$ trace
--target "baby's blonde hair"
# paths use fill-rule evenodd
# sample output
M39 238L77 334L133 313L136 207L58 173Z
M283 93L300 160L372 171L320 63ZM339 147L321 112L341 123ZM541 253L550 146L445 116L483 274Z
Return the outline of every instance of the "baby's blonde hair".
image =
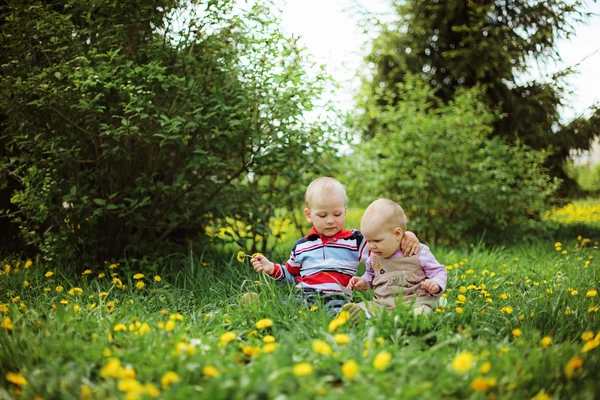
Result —
M345 188L339 181L333 178L329 177L319 177L311 182L308 186L305 193L305 204L306 208L310 208L311 201L315 195L319 194L328 195L335 194L339 194L343 196L344 200L344 205L347 205L348 200Z
M405 232L407 228L407 218L401 206L392 200L381 198L374 201L368 206L361 219L376 219L380 223L387 228L392 229L399 227Z

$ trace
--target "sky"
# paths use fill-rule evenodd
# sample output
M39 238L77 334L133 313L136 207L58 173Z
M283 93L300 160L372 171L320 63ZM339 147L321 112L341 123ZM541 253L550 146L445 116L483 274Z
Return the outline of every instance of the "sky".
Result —
M355 74L363 67L362 60L367 51L364 45L370 37L359 28L352 14L356 13L357 5L384 17L391 15L390 1L386 0L282 0L282 27L285 32L299 36L299 43L305 45L316 61L323 64L340 85L332 99L340 110L349 111L354 107L354 98L359 86L359 80ZM556 71L581 63L574 74L567 79L567 87L572 93L567 96L566 101L567 105L560 110L562 122L567 122L579 115L585 115L590 106L596 102L600 103L600 3L589 0L586 10L596 14L585 24L576 25L576 34L569 40L558 41L558 51L563 60L561 64L547 63L540 65L532 63L529 74L536 80L543 79Z

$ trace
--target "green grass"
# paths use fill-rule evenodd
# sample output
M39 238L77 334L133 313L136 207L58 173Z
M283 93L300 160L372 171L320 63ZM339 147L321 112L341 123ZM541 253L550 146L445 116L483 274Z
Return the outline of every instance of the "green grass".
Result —
M5 310L0 316L5 326L9 318L13 329L0 328L0 398L78 399L83 398L149 398L147 383L160 392L160 398L198 398L223 399L340 397L363 398L443 398L531 398L542 392L554 398L596 398L599 389L600 347L583 352L583 332L600 333L599 311L588 311L600 305L599 297L586 295L591 290L598 290L600 274L593 241L582 248L574 237L561 240L566 254L556 250L554 240L493 249L475 245L462 249L432 248L439 261L450 266L446 305L428 317L415 317L403 308L390 315L383 314L358 327L345 324L332 333L328 329L331 319L319 308L315 312L295 303L292 290L254 273L248 262L238 264L234 255L216 260L209 257L183 256L152 272L128 270L125 265L110 270L105 264L88 275L69 276L52 267L37 262L25 269L22 261L6 260L11 270L0 277L0 302ZM468 351L474 361L465 373L456 372L451 365L457 355ZM259 293L260 303L242 307L241 295L249 290ZM343 374L342 365L350 359L358 363L358 373L352 380ZM387 351L392 359L382 371L373 366L376 355ZM470 384L478 377L488 378L493 385L484 391L475 391ZM304 361L314 369L308 376L295 376L293 366ZM317 338L328 343L332 353L320 355L311 347ZM272 334L280 347L266 354L262 338ZM161 378L169 371L176 372L179 382L161 385ZM21 386L9 382L10 373L18 373L29 382ZM567 376L565 368L574 357L583 364ZM224 332L235 332L237 338L227 344L218 342ZM348 344L337 344L333 335L344 332L351 338ZM125 287L125 291L111 284L111 273L117 273ZM272 321L272 327L257 330L256 323L265 317ZM105 368L111 359L118 359L122 368ZM547 335L553 340L546 348L539 341ZM69 295L69 289L82 288L82 294ZM210 376L209 366L217 369L219 376ZM455 304L462 293L466 298L465 304ZM139 271L147 275L139 280L132 278ZM150 332L139 331L145 322ZM55 272L52 277L44 277L48 270ZM126 331L114 331L123 323ZM489 373L480 372L489 363ZM154 282L154 273L163 279ZM143 280L145 288L135 288ZM169 320L173 330L165 329Z

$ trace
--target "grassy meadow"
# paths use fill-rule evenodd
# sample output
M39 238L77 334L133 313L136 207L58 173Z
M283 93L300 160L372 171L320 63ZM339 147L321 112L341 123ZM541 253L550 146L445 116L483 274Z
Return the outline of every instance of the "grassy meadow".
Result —
M292 290L254 272L247 259L239 263L234 250L174 257L170 271L158 264L140 271L112 263L91 267L76 276L64 274L59 268L36 260L4 259L0 284L0 398L48 399L167 398L253 399L354 398L432 398L595 399L600 391L600 276L597 233L600 220L600 204L569 205L546 216L566 226L558 237L506 247L487 248L476 244L456 249L433 247L434 254L448 269L447 304L426 317L416 317L400 307L393 315L381 315L355 327L341 315L332 320L318 307L307 308L295 303ZM241 296L247 292L258 292L259 302L244 304ZM290 248L286 240L273 260L283 261ZM370 294L355 293L356 302Z

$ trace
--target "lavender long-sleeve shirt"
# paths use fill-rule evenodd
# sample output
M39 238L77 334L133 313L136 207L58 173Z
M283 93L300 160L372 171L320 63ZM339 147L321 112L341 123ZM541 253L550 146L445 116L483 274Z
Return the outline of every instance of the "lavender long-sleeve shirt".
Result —
M421 249L418 255L418 262L423 269L427 278L432 280L440 286L441 290L440 292L433 295L438 296L445 292L447 277L447 273L443 265L440 264L436 259L427 245L421 244ZM372 288L372 284L375 273L372 263L372 255L366 260L366 272L361 276ZM400 248L388 258L395 258L404 257L404 256Z

